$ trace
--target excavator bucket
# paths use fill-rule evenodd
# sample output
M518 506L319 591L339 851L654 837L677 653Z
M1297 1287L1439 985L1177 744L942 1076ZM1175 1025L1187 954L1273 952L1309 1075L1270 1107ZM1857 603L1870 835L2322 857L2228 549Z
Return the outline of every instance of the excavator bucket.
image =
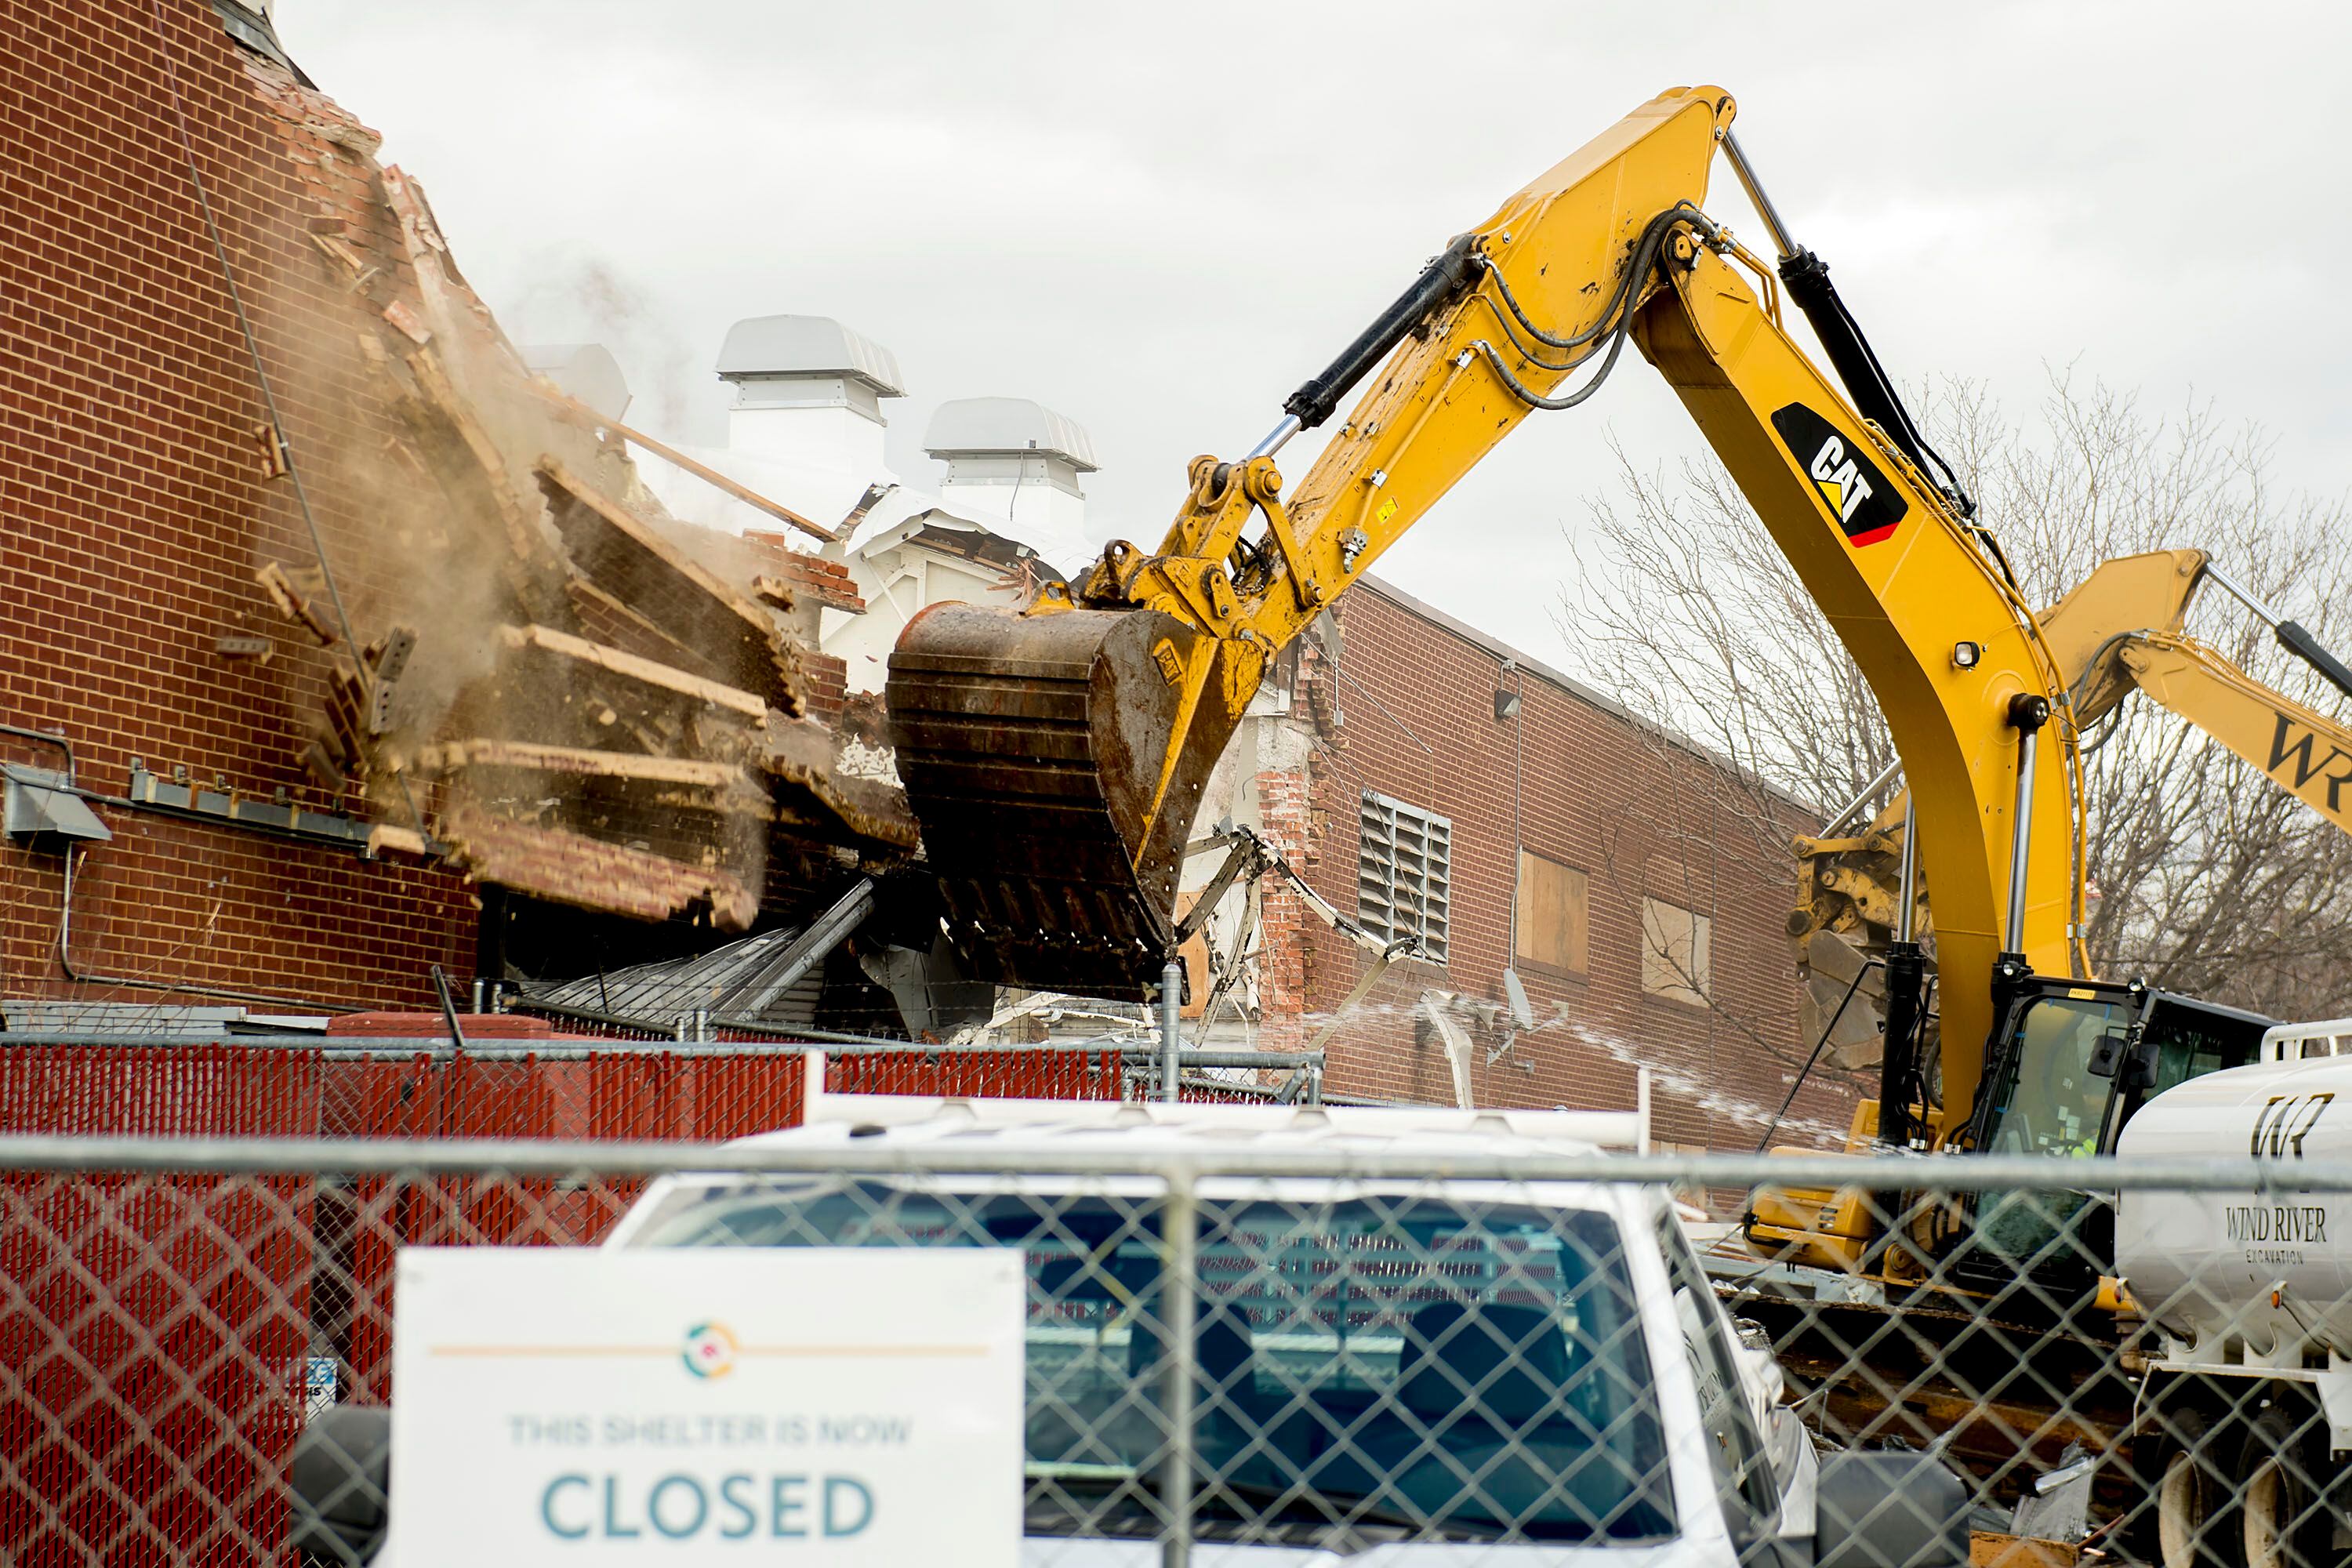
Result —
M907 626L891 658L887 696L896 734L897 764L942 893L951 940L970 975L1034 989L1141 1001L1156 985L1171 940L1179 868L1202 789L1239 716L1222 697L1231 648L1157 610L1066 610L1039 615L947 602L924 609Z

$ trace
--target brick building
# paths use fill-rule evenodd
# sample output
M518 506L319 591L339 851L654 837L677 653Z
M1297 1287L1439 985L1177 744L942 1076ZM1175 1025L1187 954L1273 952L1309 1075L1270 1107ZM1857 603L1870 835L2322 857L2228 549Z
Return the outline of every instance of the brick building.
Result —
M29 0L0 11L0 742L12 830L0 838L0 997L83 1004L209 1001L287 1012L425 1004L431 965L467 980L618 942L639 958L792 915L872 858L905 858L915 838L901 806L834 766L844 671L810 643L817 608L862 608L839 570L756 540L724 556L702 552L638 480L627 447L592 410L548 395L468 287L415 182L375 161L376 135L314 89L277 47L264 17L228 0Z
M1311 918L1301 900L1267 882L1256 949L1253 1036L1267 1047L1301 1044L1334 1019L1328 1084L1332 1092L1426 1101L1610 1108L1633 1104L1637 1066L1652 1068L1656 1137L1681 1147L1751 1151L1793 1082L1811 1042L1799 1038L1799 996L1785 928L1795 881L1788 838L1816 825L1806 809L1574 681L1375 577L1345 597L1260 695L1212 796L1285 850L1323 898L1383 939L1418 935L1423 954L1397 960L1352 1006L1348 1002L1373 962L1362 947ZM1856 1082L1816 1066L1778 1137L1788 1142L1844 1131ZM1213 861L1195 858L1190 879L1200 882ZM1517 975L1525 1011L1512 998L1505 972Z

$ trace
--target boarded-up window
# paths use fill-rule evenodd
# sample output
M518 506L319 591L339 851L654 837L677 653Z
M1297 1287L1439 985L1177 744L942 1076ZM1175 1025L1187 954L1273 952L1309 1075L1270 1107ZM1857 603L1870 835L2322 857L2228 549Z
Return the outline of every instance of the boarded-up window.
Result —
M1705 1002L1711 990L1711 918L1663 900L1644 897L1642 908L1643 944L1642 958L1643 986L1647 994L1695 1004Z
M1360 821L1359 920L1369 931L1387 942L1409 936L1419 939L1422 955L1438 963L1447 963L1451 820L1368 790L1363 793Z
M1587 969L1589 889L1586 872L1523 850L1519 855L1516 908L1516 956L1519 962L1560 972L1582 973Z
M1213 980L1206 927L1196 931L1180 947L1179 955L1186 973L1186 990L1179 1016L1185 1019L1198 1019L1203 1016ZM1200 891L1180 891L1176 913L1179 922L1189 916L1200 898Z

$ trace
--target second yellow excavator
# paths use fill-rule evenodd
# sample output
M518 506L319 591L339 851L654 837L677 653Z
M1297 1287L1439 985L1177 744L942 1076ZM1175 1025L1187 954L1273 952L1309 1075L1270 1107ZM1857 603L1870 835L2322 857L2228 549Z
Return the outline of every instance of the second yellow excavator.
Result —
M1171 947L1178 868L1205 781L1272 658L1530 412L1572 408L1592 395L1631 342L1673 387L1872 686L1916 804L1916 858L1935 888L1943 1103L1972 1113L1937 1116L1919 1073L1897 1082L1885 1115L1895 1145L2006 1146L2009 1120L2111 1139L2116 1106L2157 1073L2158 1037L2122 1031L2132 1059L2097 1115L2069 1076L2064 1093L2013 1073L2029 1003L2075 990L2074 944L2082 912L2073 677L1962 488L1915 425L1816 256L1793 242L1732 133L1733 98L1716 87L1666 91L1542 174L1450 244L1326 371L1297 389L1274 431L1240 459L1195 458L1185 500L1156 551L1114 542L1081 582L1048 586L1019 612L944 604L921 612L902 633L887 685L899 766L967 972L1003 983L1131 997L1147 995ZM1718 153L1747 191L1779 255L1768 264L1705 210ZM2174 997L2174 1031L2250 1055L2264 1020ZM1362 392L1295 493L1286 496L1276 456L1297 433L1324 425L1360 385ZM1781 310L1783 291L1808 320L1844 391L1793 342ZM1977 1094L1988 1065L1999 1092Z

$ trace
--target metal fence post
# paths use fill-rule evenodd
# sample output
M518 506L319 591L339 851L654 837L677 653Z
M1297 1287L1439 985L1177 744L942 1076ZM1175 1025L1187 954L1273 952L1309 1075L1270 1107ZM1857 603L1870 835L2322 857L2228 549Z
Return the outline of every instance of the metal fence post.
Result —
M1160 993L1160 1029L1163 1058L1162 1100L1172 1104L1180 1100L1181 1050L1181 1005L1184 971L1181 955L1171 952L1164 964Z
M1196 1192L1192 1171L1181 1166L1167 1172L1163 1215L1162 1325L1169 1342L1164 1403L1170 1429L1161 1495L1167 1522L1161 1558L1163 1568L1187 1568L1191 1543L1194 1461L1194 1402L1198 1228Z

